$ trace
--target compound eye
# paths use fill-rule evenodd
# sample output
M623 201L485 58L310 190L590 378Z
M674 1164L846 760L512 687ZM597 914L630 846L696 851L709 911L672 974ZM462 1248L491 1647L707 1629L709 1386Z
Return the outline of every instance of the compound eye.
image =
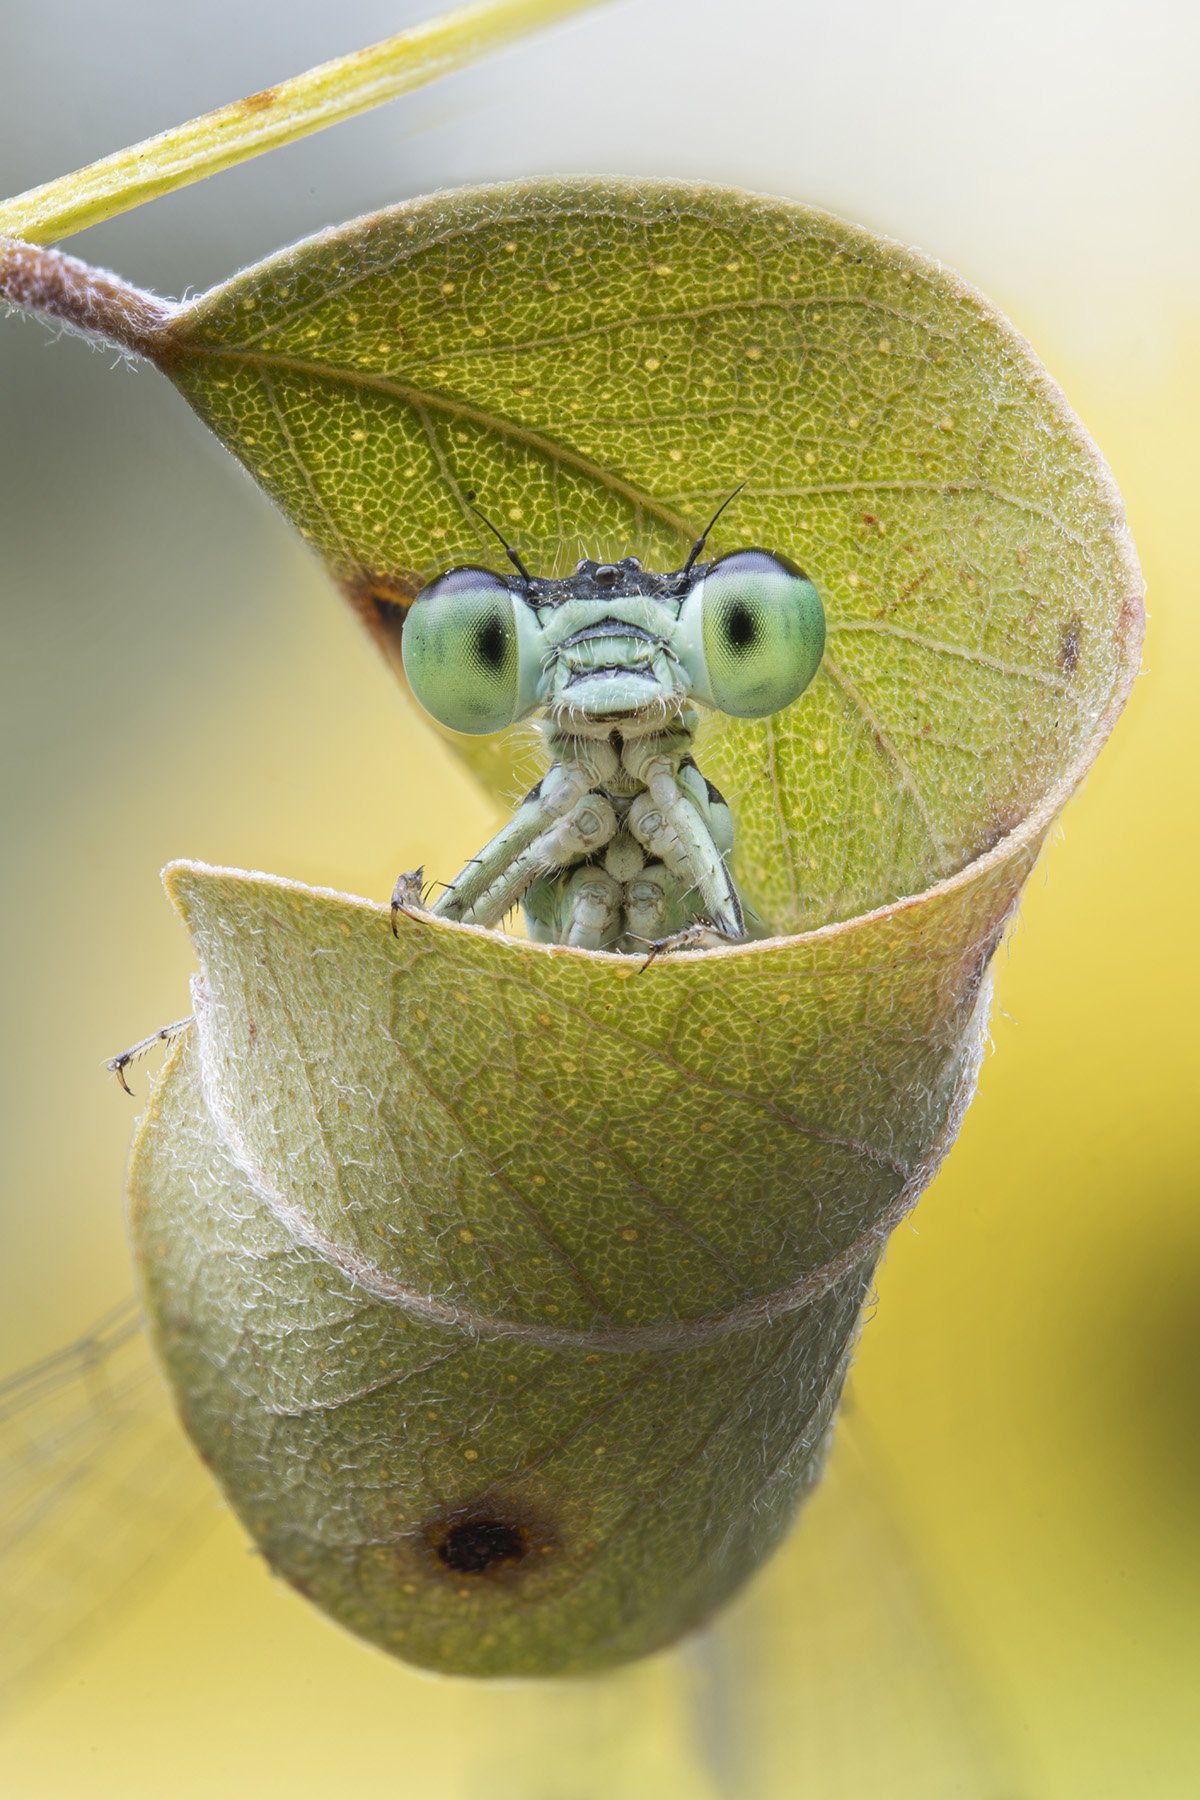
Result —
M825 640L824 609L814 584L788 558L757 549L732 552L713 563L698 584L705 670L711 702L728 714L739 717L766 717L790 705L808 687L822 659Z
M439 723L461 733L484 734L502 730L527 709L523 692L520 609L527 613L523 600L494 572L466 565L446 572L423 589L405 617L401 646L404 669L416 699Z

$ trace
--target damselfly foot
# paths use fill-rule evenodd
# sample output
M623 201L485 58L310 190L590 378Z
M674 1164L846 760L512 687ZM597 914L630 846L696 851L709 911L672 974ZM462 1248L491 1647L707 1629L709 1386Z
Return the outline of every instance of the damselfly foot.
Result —
M408 918L428 911L425 901L426 886L424 879L424 866L415 870L402 873L397 877L390 904L392 934L398 936L397 919L402 914Z
M108 1072L114 1074L123 1090L130 1098L135 1096L126 1079L125 1072L132 1062L160 1043L167 1043L193 1023L193 1015L189 1015L161 1028L111 1059L105 1065Z
M648 953L640 966L642 972L661 955L684 951L726 948L746 941L745 936L728 934L705 922L697 922L650 943Z

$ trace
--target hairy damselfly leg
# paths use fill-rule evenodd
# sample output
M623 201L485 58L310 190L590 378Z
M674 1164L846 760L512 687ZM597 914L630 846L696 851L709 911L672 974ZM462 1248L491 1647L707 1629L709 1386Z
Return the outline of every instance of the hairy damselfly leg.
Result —
M106 1062L105 1066L108 1071L115 1075L124 1092L133 1098L133 1091L128 1084L125 1071L132 1063L159 1044L167 1044L194 1022L194 1015L189 1015L157 1030Z

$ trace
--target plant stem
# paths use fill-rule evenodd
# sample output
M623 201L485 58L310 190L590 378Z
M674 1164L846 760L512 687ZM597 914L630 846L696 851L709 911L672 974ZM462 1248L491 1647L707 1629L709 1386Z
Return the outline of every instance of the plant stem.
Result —
M69 331L153 360L176 308L174 304L64 253L22 242L0 239L0 304L6 304L65 327Z
M465 65L514 38L596 4L599 0L481 0L468 6L336 60L132 146L0 204L0 235L44 246L160 196L376 106Z

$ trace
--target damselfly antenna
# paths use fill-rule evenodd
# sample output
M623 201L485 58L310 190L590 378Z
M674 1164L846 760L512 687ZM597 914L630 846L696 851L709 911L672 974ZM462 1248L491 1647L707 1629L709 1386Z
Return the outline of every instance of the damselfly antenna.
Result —
M724 511L743 490L747 484L743 480L727 497L717 509L692 548L685 563L680 571L680 575L688 575L704 548L708 537L716 523Z
M527 582L532 582L533 578L517 552L507 541L499 530L475 503L473 494L467 493L465 497L471 508L498 540L504 549L509 560Z

